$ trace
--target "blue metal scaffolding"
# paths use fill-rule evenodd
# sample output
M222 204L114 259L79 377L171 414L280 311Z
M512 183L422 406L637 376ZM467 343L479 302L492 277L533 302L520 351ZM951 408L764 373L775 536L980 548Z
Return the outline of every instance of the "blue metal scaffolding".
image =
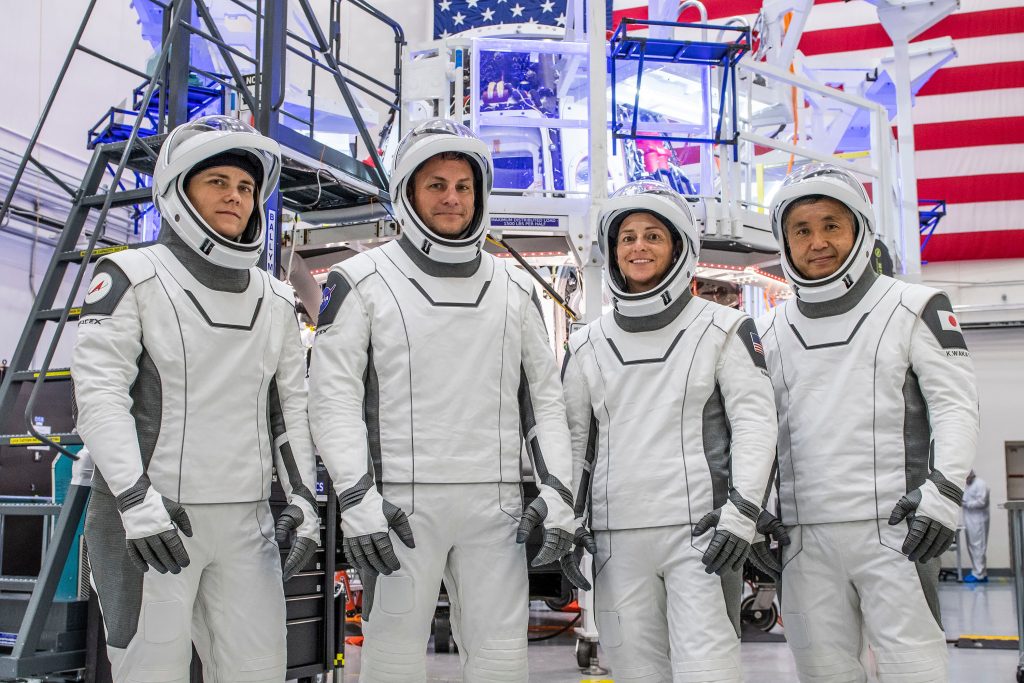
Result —
M707 144L727 144L733 146L734 160L738 160L738 140L737 97L735 67L741 57L751 48L750 28L723 25L639 20L625 18L618 26L609 42L609 71L611 78L611 112L617 112L616 75L616 63L620 61L637 61L637 78L633 102L632 118L628 132L622 130L623 124L617 121L613 123L612 134L614 139L632 139L665 140ZM717 120L714 125L714 134L710 137L666 133L648 134L638 131L640 108L640 93L644 68L646 63L665 64L688 64L706 68L710 74L712 67L719 67L721 71ZM735 40L727 42L696 40L680 40L657 37L629 35L630 26L659 27L708 30L738 34ZM724 136L723 131L727 95L730 102L729 112L731 125ZM705 115L712 116L714 112L708 111Z

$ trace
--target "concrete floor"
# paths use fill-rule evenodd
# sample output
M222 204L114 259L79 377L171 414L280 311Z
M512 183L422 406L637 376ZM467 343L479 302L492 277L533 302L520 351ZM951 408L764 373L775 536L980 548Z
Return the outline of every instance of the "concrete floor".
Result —
M947 640L954 642L963 634L1016 636L1015 600L1012 585L1008 579L992 579L988 585L976 585L949 583L940 584L940 600ZM614 671L602 676L581 674L575 663L575 638L567 634L543 642L531 643L529 651L531 681L550 683L573 683L614 681ZM954 683L985 683L1003 681L1013 681L1018 657L1017 650L963 649L949 645L951 678ZM744 642L741 647L745 680L760 683L784 683L797 681L793 660L785 643ZM428 658L428 680L432 682L461 682L458 654L433 654L431 646ZM542 603L534 603L531 615L531 637L544 634L573 616L548 612ZM349 646L346 654L345 681L357 681L359 668L359 648Z

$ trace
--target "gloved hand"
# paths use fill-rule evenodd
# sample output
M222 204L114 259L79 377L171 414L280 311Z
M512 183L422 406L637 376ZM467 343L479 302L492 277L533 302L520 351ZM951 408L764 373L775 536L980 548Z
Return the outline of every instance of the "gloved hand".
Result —
M275 539L279 545L292 541L282 572L283 581L287 582L307 564L316 551L319 544L318 523L316 519L317 533L316 537L310 537L306 522L308 516L299 505L289 504L282 512L275 525Z
M129 558L141 572L147 572L150 565L161 574L169 572L176 574L189 565L190 560L179 534L179 530L187 537L191 537L193 533L188 515L181 504L166 499L149 486L148 482L132 488L115 497L125 531ZM144 490L144 498L139 496Z
M558 561L563 570L572 562L571 556L575 546L574 542L582 528L573 535L561 528L543 525L543 545L531 565L537 567ZM543 498L537 497L524 511L517 532L516 541L521 544L526 542L532 530L543 523L548 515L548 506ZM574 566L570 571L566 571L566 577L575 587L588 591L591 587L579 571L578 566ZM566 556L570 556L568 561L565 560Z
M573 538L574 550L560 557L559 562L562 571L571 584L584 591L590 590L592 586L580 570L579 566L583 556L584 549L592 555L596 554L597 548L596 543L591 532L582 525L577 528Z
M754 537L759 508L743 498L734 490L730 494L730 498L722 508L708 513L693 527L692 536L698 537L714 527L716 531L702 559L707 573L716 573L720 575L724 571L737 571L741 569L750 549L750 543Z
M894 507L889 519L889 525L895 525L906 519L910 520L909 529L901 551L912 561L925 563L946 551L953 541L963 494L959 488L947 480L937 471L933 471L924 484L903 496Z
M780 546L790 545L790 539L787 532L781 522L773 515L765 510L762 510L756 522L756 534L751 545L751 552L748 559L758 569L772 577L777 581L781 578L782 565L775 553L771 549L770 544L773 540Z
M400 508L385 500L368 496L363 502L343 514L343 518L362 506L380 500L380 513L383 519L384 530L356 535L347 535L343 541L344 552L349 561L359 572L365 583L372 574L389 575L400 568L400 563L395 553L389 535L390 530L394 530L402 542L409 548L414 548L415 544L412 529L407 516Z

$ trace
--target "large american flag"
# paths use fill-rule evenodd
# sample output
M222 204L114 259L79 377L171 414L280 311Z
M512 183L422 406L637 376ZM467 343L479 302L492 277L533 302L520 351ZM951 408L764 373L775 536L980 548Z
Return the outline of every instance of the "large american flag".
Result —
M922 252L922 259L931 262L977 259L1024 258L1024 4L1019 0L961 0L961 9L918 36L914 42L945 36L952 37L959 55L930 79L918 94L913 112L919 197L947 201L947 213ZM891 49L891 41L877 20L876 7L863 0L816 0L798 48L812 61L868 62ZM533 22L558 26L565 24L565 0L434 0L434 36L441 37L479 26ZM753 20L763 0L704 0L711 21L743 15ZM614 0L611 4L611 28L624 17L647 18L647 0ZM690 9L680 18L684 21L699 21L696 10Z
M961 9L918 36L913 42L950 36L959 54L929 80L918 94L913 111L919 198L947 200L947 213L922 252L922 259L930 262L1024 257L1024 4L1019 0L961 0ZM891 42L877 19L876 7L864 1L816 0L798 48L813 61L845 60L849 63L869 61L891 49ZM752 20L761 7L761 0L704 0L711 21L741 14ZM623 17L647 18L647 0L614 0L612 21L616 26ZM681 20L699 21L696 10L687 10Z
M473 28L492 26L504 24L537 24L564 27L566 20L566 0L434 0L434 38L441 38Z

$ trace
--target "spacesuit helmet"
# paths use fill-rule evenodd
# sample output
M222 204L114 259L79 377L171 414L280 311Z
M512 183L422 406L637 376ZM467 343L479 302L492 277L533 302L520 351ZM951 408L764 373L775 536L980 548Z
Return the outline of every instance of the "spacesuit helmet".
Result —
M651 180L640 180L628 184L616 191L606 200L598 219L598 244L605 261L606 281L612 294L614 307L622 316L643 317L659 313L669 307L688 291L699 255L700 239L692 211L687 200L666 184ZM650 290L640 293L630 293L624 278L617 265L616 252L619 228L624 220L633 213L649 213L659 219L669 230L677 247L675 259L658 284Z
M396 153L394 169L390 177L389 190L403 233L415 248L434 261L452 264L472 261L480 253L489 225L486 203L493 186L493 162L487 145L471 130L462 124L443 118L436 118L420 123L403 138ZM445 153L456 154L468 161L474 176L474 215L468 227L458 236L453 238L440 235L428 227L415 210L410 189L417 170L434 156Z
M161 148L153 175L153 198L163 218L179 237L203 258L219 266L236 269L245 269L255 266L264 247L266 224L264 205L276 188L281 170L280 148L277 142L259 133L246 123L228 116L214 115L199 118L178 126L168 135ZM187 182L196 171L214 166L218 160L226 160L231 164L255 173L256 199L249 222L237 240L231 240L218 234L200 214L186 194Z
M782 270L792 285L798 298L811 303L829 301L842 296L863 276L868 267L875 240L874 215L870 200L862 183L849 171L832 164L811 162L790 174L772 200L770 209L772 230L779 244ZM792 203L808 197L828 197L845 205L853 213L855 233L853 247L845 260L835 272L825 277L813 280L805 278L794 265L787 240L783 221Z

